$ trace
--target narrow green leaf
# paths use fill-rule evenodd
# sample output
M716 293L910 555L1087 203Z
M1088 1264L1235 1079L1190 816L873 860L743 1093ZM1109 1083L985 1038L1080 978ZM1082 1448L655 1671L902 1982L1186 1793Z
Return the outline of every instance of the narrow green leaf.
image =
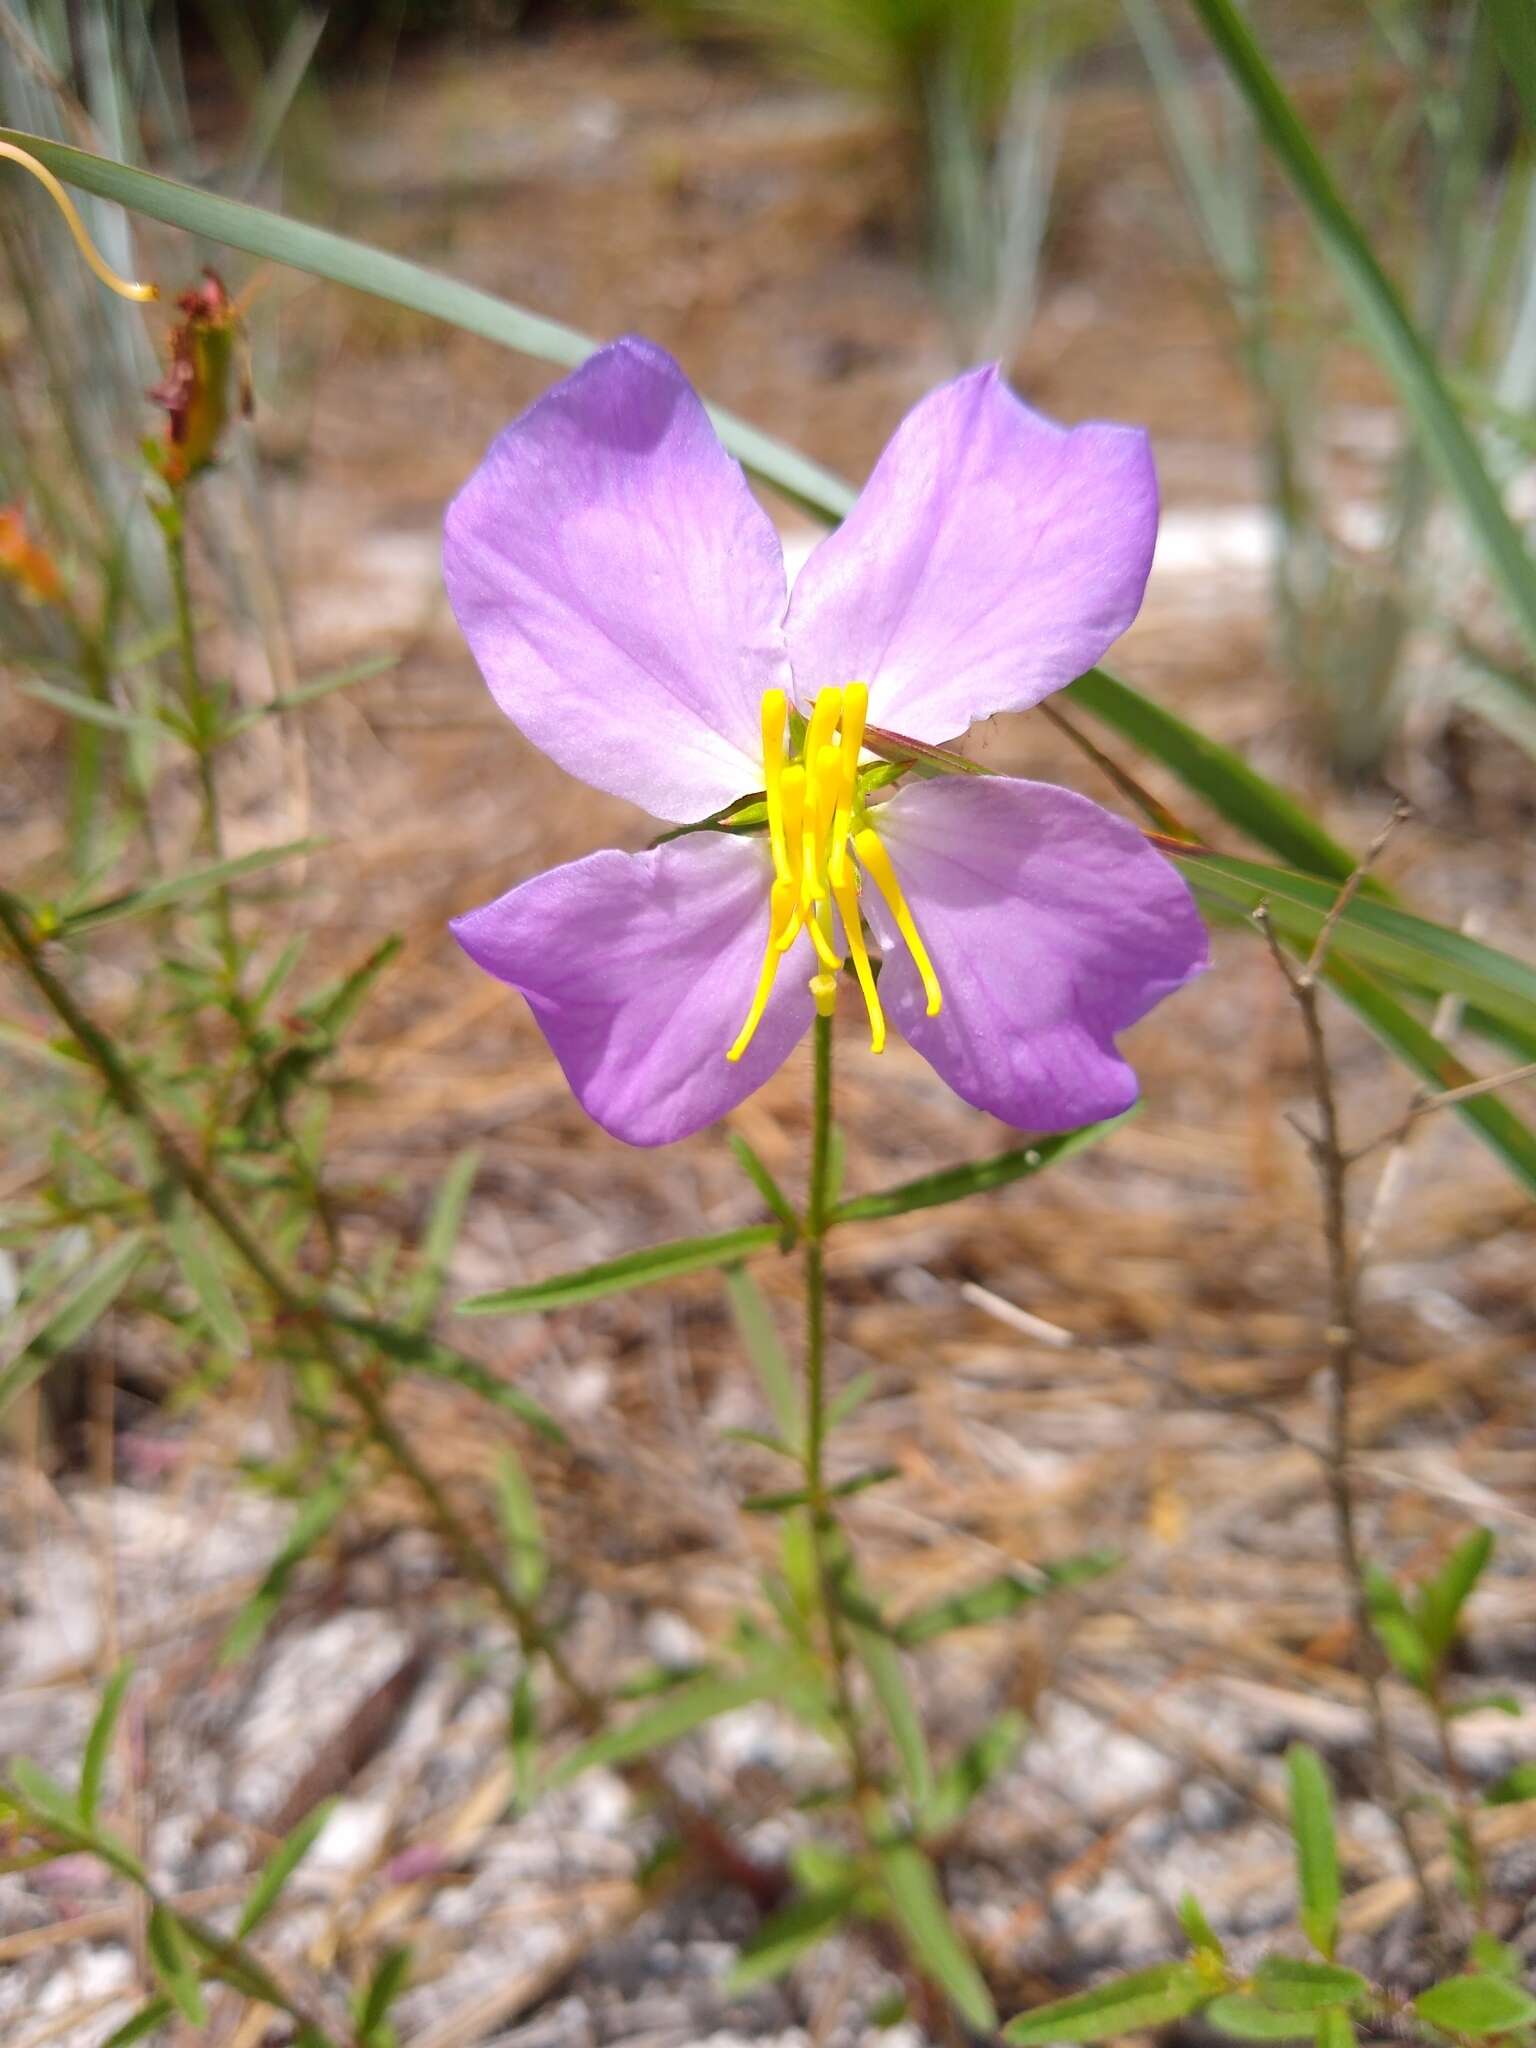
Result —
M1489 1805L1519 1804L1529 1800L1536 1800L1536 1761L1529 1761L1517 1765L1491 1788L1484 1797Z
M873 1394L879 1385L879 1374L871 1369L857 1375L842 1388L826 1406L824 1432L829 1436Z
M1459 1087L1477 1078L1442 1041L1369 975L1340 957L1329 959L1325 975L1331 987L1353 1007L1379 1040L1434 1089ZM1459 1116L1526 1189L1536 1193L1536 1132L1493 1091L1456 1104L1445 1113Z
M401 1318L406 1329L421 1329L428 1323L440 1300L481 1156L480 1148L471 1146L459 1152L449 1164L438 1186L417 1253L417 1267L409 1286Z
M1319 153L1306 126L1273 73L1235 0L1193 0L1194 7L1308 216L1365 337L1416 426L1424 448L1459 503L1488 565L1528 643L1536 647L1536 567L1484 464L1479 448L1442 380L1431 351L1417 331Z
M358 2006L358 2026L364 2042L371 2048L371 2038L386 2020L392 2007L408 1983L413 1952L407 1945L390 1949L380 1961Z
M1192 1893L1186 1892L1181 1897L1176 1908L1180 1923L1193 1948L1222 1960L1225 1956L1225 1948L1212 1927L1202 1905Z
M296 687L293 691L277 696L239 715L224 728L223 737L235 737L266 719L300 709L328 695L391 671L399 665L400 656L391 654L370 657Z
M78 1804L79 1813L87 1831L94 1826L112 1738L133 1670L131 1662L124 1661L114 1672L107 1684L87 1738L82 1767Z
M1324 1768L1316 1752L1304 1744L1293 1744L1287 1753L1292 1831L1295 1844L1301 1905L1300 1918L1303 1931L1325 1959L1331 1960L1335 1943L1341 1892L1332 1798Z
M1315 2033L1315 2019L1307 2012L1283 2012L1257 1998L1240 1993L1229 1993L1215 1999L1204 2011L1204 2021L1219 2033L1242 2040L1276 2041L1309 2039Z
M1295 868L1343 882L1354 872L1358 861L1289 795L1250 766L1237 753L1209 737L1103 669L1094 668L1064 691L1062 702L1083 709L1171 770L1185 787L1211 805L1219 815Z
M1536 2023L1536 1997L1501 1975L1460 1975L1434 1985L1414 1999L1414 2011L1430 2025L1451 2033L1482 2039Z
M143 2006L107 2038L101 2048L128 2048L150 2036L171 2017L175 2009L169 1999L163 1995L158 1995Z
M675 1687L658 1704L617 1727L607 1729L560 1758L545 1783L550 1791L575 1779L589 1769L629 1762L666 1746L717 1717L776 1694L775 1675L763 1670L741 1675L708 1674Z
M156 1904L150 1914L146 1937L149 1958L155 1973L178 2012L194 2027L207 2025L207 2007L197 1975L192 1951L178 1920L163 1904Z
M11 1779L16 1791L31 1811L49 1825L72 1838L88 1838L90 1830L81 1813L77 1799L66 1787L25 1756L11 1762Z
M219 1665L226 1668L250 1653L265 1632L297 1569L336 1523L349 1499L358 1474L351 1462L338 1462L301 1506L287 1535L256 1591L239 1609L219 1650Z
M531 1607L538 1599L547 1580L548 1560L537 1503L524 1466L510 1449L504 1449L498 1457L496 1471L498 1505L513 1587L524 1604Z
M1170 1963L1153 1966L1073 1996L1031 2009L1008 2023L1003 2030L1004 2039L1023 2048L1047 2048L1047 2044L1098 2041L1161 2025L1194 2011L1208 1995L1208 1988L1198 1970L1190 1963Z
M589 337L414 263L343 236L25 132L0 127L0 137L30 152L65 182L192 233L310 273L443 320L456 327L562 367L575 366L598 346ZM846 482L717 407L710 414L724 444L753 472L822 517L842 518L857 495Z
M331 1310L331 1320L372 1342L380 1351L415 1370L456 1383L521 1420L551 1442L563 1445L568 1441L565 1431L541 1404L515 1384L500 1378L479 1362L426 1333L376 1319Z
M1334 926L1333 951L1435 997L1452 992L1525 1030L1536 1028L1536 967L1475 939L1381 901L1358 895ZM1309 875L1223 855L1175 853L1171 856L1202 896L1247 915L1262 903L1281 935L1310 946L1339 892L1331 883Z
M1023 1743L1029 1727L1023 1715L1009 1709L997 1717L935 1776L933 1787L917 1819L923 1837L942 1836L958 1826L977 1798L1009 1767Z
M1356 2048L1357 2034L1353 2019L1347 2009L1340 2007L1326 2007L1316 2014L1314 2026L1314 2048Z
M891 1737L900 1766L903 1787L913 1808L921 1808L933 1795L933 1774L921 1716L908 1684L899 1649L883 1631L850 1621L848 1627L854 1653L865 1673Z
M166 1237L177 1264L192 1291L217 1342L236 1357L247 1357L250 1350L249 1335L199 1213L187 1198L177 1197L170 1202L164 1220Z
M17 685L20 693L48 704L77 720L103 729L131 732L146 732L157 739L163 738L165 729L157 719L122 709L108 701L35 678Z
M546 1311L653 1284L707 1268L726 1266L777 1243L781 1233L777 1225L757 1225L715 1235L675 1241L532 1284L476 1295L458 1305L456 1313L472 1315Z
M310 838L265 848L157 881L88 906L65 917L61 928L64 936L71 937L148 912L264 870L319 849L325 842Z
M317 1840L336 1805L335 1799L325 1799L314 1806L284 1838L264 1865L242 1908L237 1925L237 1938L242 1941L262 1924L277 1904L292 1875Z
M1310 2014L1332 2005L1350 2004L1369 1993L1369 1985L1358 1973L1334 1964L1276 1955L1263 1958L1253 1975L1254 1990L1263 2002L1284 2012Z
M842 1202L833 1210L829 1221L834 1224L877 1220L925 1207L942 1205L988 1191L1032 1175L1099 1141L1125 1123L1132 1112L1061 1135L1042 1138L1032 1145L917 1178L890 1189Z
M961 1593L930 1603L894 1624L895 1638L908 1648L920 1645L956 1629L987 1624L1004 1618L1054 1592L1095 1579L1119 1567L1121 1554L1104 1550L1042 1566L1030 1578L1016 1573L1003 1573Z
M991 1996L974 1961L955 1928L942 1895L934 1867L925 1852L913 1841L897 1841L876 1849L876 1857L893 1918L915 1963L942 1989L963 2019L972 2027L987 2034L995 2030L998 2020Z
M765 1398L784 1443L793 1449L803 1440L803 1420L799 1390L774 1323L769 1306L757 1284L743 1266L738 1265L726 1269L724 1282L731 1310L744 1347L759 1380Z
M1527 0L1488 0L1488 9L1502 62L1519 96L1527 129L1536 130L1536 11Z
M770 1210L781 1222L790 1234L799 1236L800 1220L792 1204L765 1163L740 1133L732 1131L727 1134L730 1146L739 1163Z
M1420 1633L1437 1668L1444 1660L1456 1638L1461 1612L1493 1554L1495 1537L1489 1528L1477 1528L1455 1547L1442 1569L1422 1585L1415 1603L1415 1618Z
M1373 1564L1367 1564L1363 1573L1369 1615L1374 1631L1393 1665L1404 1678L1420 1689L1427 1688L1432 1675L1434 1660L1399 1588L1388 1574Z
M726 1980L727 1995L734 1997L781 1976L853 1915L858 1887L854 1882L801 1895L765 1919L744 1944Z
M0 1371L0 1416L14 1400L44 1374L58 1356L80 1340L107 1311L129 1281L148 1248L144 1233L136 1230L123 1234L76 1276L44 1326L35 1333L23 1350Z

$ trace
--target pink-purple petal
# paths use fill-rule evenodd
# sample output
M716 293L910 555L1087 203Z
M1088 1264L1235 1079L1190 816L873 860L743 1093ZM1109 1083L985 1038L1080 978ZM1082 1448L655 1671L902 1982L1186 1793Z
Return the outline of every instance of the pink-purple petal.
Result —
M766 688L789 686L782 632L786 585L777 533L715 435L700 401L673 358L651 343L630 336L598 352L503 431L447 511L443 571L454 614L500 707L531 741L574 775L670 821L699 820L761 784L760 703Z
M768 1079L803 1035L814 1011L807 985L815 963L803 934L785 958L757 1033L739 1063L725 1058L748 1014L767 939L771 867L764 842L701 832L635 856L607 849L537 876L497 900L453 921L454 937L477 964L522 993L585 1111L614 1137L642 1147L670 1143L715 1121Z
M821 687L861 679L871 686L870 721L927 742L950 740L980 717L1028 708L1090 668L1135 618L1152 561L1158 514L1157 484L1148 442L1141 430L1098 422L1067 429L1024 406L991 367L966 374L923 399L898 427L846 522L816 548L795 582L786 627L799 700L808 704Z
M939 1016L928 1018L920 979L874 889L866 883L865 901L884 956L879 992L891 1021L962 1098L1014 1126L1042 1134L1067 1130L1126 1110L1137 1097L1136 1076L1116 1048L1115 1037L1209 964L1207 935L1184 881L1132 825L1079 795L1051 785L998 777L907 784L874 818L936 971L944 999Z

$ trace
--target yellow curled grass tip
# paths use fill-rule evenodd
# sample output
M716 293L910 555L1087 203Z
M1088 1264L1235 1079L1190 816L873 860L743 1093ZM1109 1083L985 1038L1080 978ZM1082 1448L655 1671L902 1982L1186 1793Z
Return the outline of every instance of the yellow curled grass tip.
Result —
M159 299L158 288L151 283L129 281L118 276L98 253L71 198L51 171L33 156L15 145L0 140L0 156L16 163L29 172L44 187L59 209L84 261L98 279L118 296L135 303L148 303Z

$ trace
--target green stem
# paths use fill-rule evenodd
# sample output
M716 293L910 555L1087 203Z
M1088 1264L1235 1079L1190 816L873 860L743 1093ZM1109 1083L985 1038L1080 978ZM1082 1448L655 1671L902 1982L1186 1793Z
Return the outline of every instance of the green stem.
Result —
M806 1492L817 1592L825 1629L837 1717L846 1742L852 1768L856 1808L862 1822L872 1799L878 1799L877 1781L868 1758L850 1676L851 1654L839 1593L839 1582L849 1574L845 1540L830 1505L825 1474L826 1407L825 1340L826 1308L825 1242L832 1206L832 1018L818 1014L814 1024L813 1106L809 1189L802 1233L806 1305L805 1342L805 1458Z

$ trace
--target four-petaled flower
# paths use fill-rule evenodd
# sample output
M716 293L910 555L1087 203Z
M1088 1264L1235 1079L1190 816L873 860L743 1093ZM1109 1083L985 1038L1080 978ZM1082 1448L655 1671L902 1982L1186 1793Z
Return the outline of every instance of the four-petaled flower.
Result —
M676 363L655 345L629 337L599 352L504 431L447 512L444 573L454 612L499 706L565 770L676 825L742 814L635 855L608 850L542 874L452 924L470 958L524 995L584 1109L611 1134L637 1145L671 1142L712 1122L766 1080L835 997L846 956L863 995L877 1052L889 1019L965 1101L1036 1133L1065 1130L1128 1108L1137 1086L1114 1037L1206 965L1206 937L1183 881L1131 824L1065 789L1006 777L945 776L886 788L891 772L861 748L866 722L930 744L954 739L979 717L1030 707L1092 666L1137 614L1158 522L1156 480L1144 434L1109 423L1065 429L1026 408L989 368L966 374L922 400L898 428L848 519L811 554L788 600L779 538Z

